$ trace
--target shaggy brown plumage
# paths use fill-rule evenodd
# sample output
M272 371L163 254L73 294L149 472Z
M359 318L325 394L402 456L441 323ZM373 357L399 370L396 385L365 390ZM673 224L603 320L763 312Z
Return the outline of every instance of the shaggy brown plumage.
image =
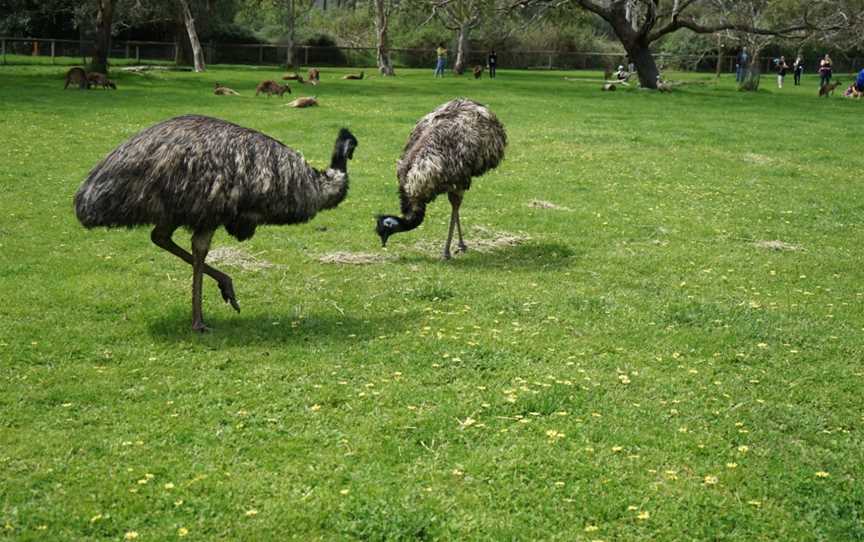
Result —
M459 210L465 191L469 189L473 178L497 166L503 158L507 140L505 129L495 115L483 105L468 99L460 98L444 104L421 119L411 133L397 166L402 216L384 215L377 218L376 230L384 246L391 234L412 230L421 224L424 218L426 205L435 199L439 194L446 193L451 204L451 222L443 253L445 259L450 258L450 246L455 225L459 235L459 250L467 250L462 237Z
M334 146L330 167L323 171L313 168L298 153L264 134L218 119L194 115L188 115L167 120L144 130L123 143L95 166L76 194L74 202L78 220L86 227L133 227L141 225L155 225L150 237L156 245L174 254L193 266L193 330L206 330L201 311L201 291L202 273L217 281L224 299L239 311L231 277L204 263L214 231L221 225L239 241L252 237L258 225L303 223L315 216L318 211L335 207L345 198L348 189L347 160L352 158L357 141L347 129L341 130ZM171 236L181 226L192 231L192 253L187 252L174 243Z
M73 67L68 70L65 76L64 90L69 87L70 84L77 84L80 89L89 89L89 84L86 71L82 68L78 67Z
M291 94L291 89L286 85L281 85L274 81L270 80L265 80L258 84L256 88L256 96L264 92L269 97L273 94L277 94L281 98L285 92Z

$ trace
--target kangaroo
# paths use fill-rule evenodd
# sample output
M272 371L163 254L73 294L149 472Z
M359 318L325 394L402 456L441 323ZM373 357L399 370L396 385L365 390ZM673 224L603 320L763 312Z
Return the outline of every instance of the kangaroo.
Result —
M829 95L833 95L834 90L840 85L840 80L835 81L821 86L819 92L819 97L824 97L822 96L828 97Z
M88 81L87 74L83 68L77 67L73 67L68 70L65 77L65 82L64 89L68 88L70 84L77 84L80 89L89 89L90 85Z
M320 71L316 68L312 68L308 71L307 78L310 81L314 81L319 82L320 80Z
M281 98L285 92L291 94L291 89L286 85L280 85L274 81L270 80L266 80L258 84L256 88L256 96L263 92L269 97L273 94L277 94Z
M215 95L226 96L235 96L240 95L236 91L228 87L226 87L217 82L215 83L214 92Z
M360 80L364 79L365 73L364 71L361 71L360 74L348 74L342 77L343 80Z
M478 65L473 68L473 72L475 79L479 79L482 78L483 70L484 72L484 67L479 65Z
M287 74L282 77L283 80L292 80L297 81L301 83L303 83L303 77L300 75L296 73L292 74Z
M112 80L108 79L106 75L101 73L95 72L91 72L87 74L87 79L89 84L91 88L98 85L102 86L103 89L108 89L110 88L116 90L116 84Z

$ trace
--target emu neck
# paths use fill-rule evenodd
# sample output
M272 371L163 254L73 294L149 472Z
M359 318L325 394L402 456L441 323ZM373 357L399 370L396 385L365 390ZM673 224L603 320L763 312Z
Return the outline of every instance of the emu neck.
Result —
M338 143L336 149L335 147L331 158L330 169L337 170L344 173L347 173L347 158L344 153L339 148L338 150Z
M400 231L409 231L418 227L423 221L425 217L425 202L419 202L413 203L403 196L401 199L401 208L403 216L400 221Z
M340 170L332 167L325 171L321 177L320 191L321 197L321 202L320 209L330 209L336 207L344 200L347 195L349 182L348 181L348 176L344 169Z

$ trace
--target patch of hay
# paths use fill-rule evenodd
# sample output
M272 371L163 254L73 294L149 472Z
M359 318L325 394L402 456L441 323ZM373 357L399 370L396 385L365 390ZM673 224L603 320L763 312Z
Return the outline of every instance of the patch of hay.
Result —
M803 248L801 246L788 243L778 240L770 240L766 241L759 241L753 244L759 248L776 251L797 251Z
M573 210L567 207L558 205L554 203L542 200L538 200L534 199L536 200L532 200L528 203L528 207L533 208L555 210L570 211Z
M765 165L773 164L774 160L771 156L762 155L754 153L747 153L742 157L743 161L754 164Z
M525 243L532 238L526 234L496 231L480 226L476 226L470 231L464 231L465 242L469 252L474 251L482 253L488 253L504 248L516 246ZM432 256L440 256L445 238L434 241L425 240L417 242L414 246L416 250ZM451 251L456 251L457 236L455 232Z
M215 265L221 265L238 268L244 271L255 271L275 267L272 263L259 258L240 249L232 247L218 247L207 254L206 262Z
M322 255L318 259L319 262L330 264L365 265L383 263L393 260L393 257L387 254L379 253L372 253L339 251Z

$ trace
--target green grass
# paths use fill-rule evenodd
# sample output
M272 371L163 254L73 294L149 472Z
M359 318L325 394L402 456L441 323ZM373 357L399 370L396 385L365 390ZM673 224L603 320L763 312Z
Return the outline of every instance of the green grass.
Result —
M206 73L115 74L119 91L62 91L63 67L0 67L0 323L0 540L117 540L134 531L141 540L170 540L188 528L187 540L706 540L864 540L864 365L864 262L861 245L864 198L859 101L817 98L814 77L778 91L767 76L759 93L738 93L729 78L664 94L637 91L599 92L599 83L564 81L562 73L500 72L498 81L431 77L432 70L400 72L398 78L340 81L338 70L324 70L321 87L294 92L318 95L322 106L302 111L281 107L288 100L253 98L254 85L279 71L215 67ZM147 230L85 231L73 216L71 198L91 167L116 145L146 126L185 112L216 116L263 131L299 150L315 165L325 166L339 126L348 126L359 139L347 201L306 225L263 228L243 245L219 231L214 246L235 246L275 265L255 272L228 267L244 312L231 312L212 282L205 283L205 317L215 331L201 337L190 332L190 271L186 264L151 245ZM375 213L398 211L394 165L414 121L456 95L488 103L507 127L510 142L503 166L475 182L462 207L469 246L485 231L527 234L525 243L441 262L425 246L441 247L450 213L446 198L432 204L420 229L393 237L384 253L394 260L374 265L327 265L317 259L334 251L383 253L373 229ZM237 99L212 96L215 80L244 93ZM799 250L771 251L756 244L780 239ZM529 208L533 199L548 200L570 210Z

